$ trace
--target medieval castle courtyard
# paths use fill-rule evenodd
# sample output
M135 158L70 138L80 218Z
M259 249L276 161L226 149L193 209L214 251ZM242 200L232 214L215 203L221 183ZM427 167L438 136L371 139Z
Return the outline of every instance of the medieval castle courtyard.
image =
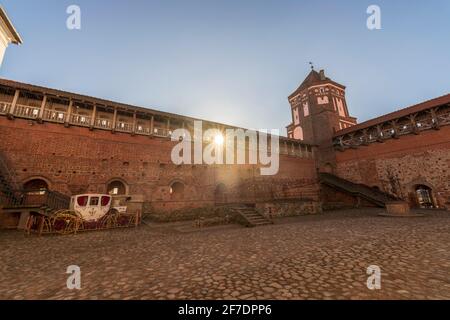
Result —
M378 216L380 209L355 210L333 211L318 215L280 219L273 225L256 228L246 228L236 225L206 228L199 231L191 223L151 224L129 229L87 233L68 236L27 236L17 231L0 231L0 299L450 299L450 217L446 211L429 211L425 217L407 218L386 218ZM366 284L368 276L365 271L370 264L381 267L381 290L369 290ZM68 265L78 265L81 269L81 290L69 290L66 286Z

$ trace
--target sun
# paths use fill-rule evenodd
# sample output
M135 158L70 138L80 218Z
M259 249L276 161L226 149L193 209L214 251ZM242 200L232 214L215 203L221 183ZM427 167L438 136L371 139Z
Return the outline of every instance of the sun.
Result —
M214 140L215 144L220 146L223 145L224 141L224 138L222 134L217 134L214 138Z

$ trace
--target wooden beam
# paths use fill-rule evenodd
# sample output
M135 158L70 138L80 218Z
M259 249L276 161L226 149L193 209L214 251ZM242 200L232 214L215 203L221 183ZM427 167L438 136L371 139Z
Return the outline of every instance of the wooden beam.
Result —
M433 123L433 127L435 130L439 130L440 128L440 126L438 118L436 112L438 108L434 108L430 110L430 112L432 119Z
M8 118L11 119L12 119L14 114L17 103L20 96L20 90L18 89L16 89L12 103L8 114Z
M133 136L136 132L137 124L137 116L135 111L133 114L133 117L132 134Z
M114 111L112 125L112 133L115 133L116 128L117 116L117 107L114 107Z
M150 127L150 136L153 136L154 134L154 117L152 114L151 118Z
M97 106L98 105L94 104L93 109L93 111L91 115L90 130L93 130L94 129L97 113Z
M44 116L45 108L47 101L47 95L44 94L40 109L38 118L38 122L41 123L42 123L42 120Z
M68 109L68 113L67 111L65 122L64 124L67 128L70 124L70 119L72 114L73 108L73 101L74 100L70 99Z

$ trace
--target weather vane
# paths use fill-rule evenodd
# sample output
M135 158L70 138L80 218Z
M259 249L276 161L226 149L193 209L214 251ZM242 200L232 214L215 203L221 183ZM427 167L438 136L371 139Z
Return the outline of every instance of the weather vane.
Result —
M314 70L314 67L313 62L309 62L311 69Z

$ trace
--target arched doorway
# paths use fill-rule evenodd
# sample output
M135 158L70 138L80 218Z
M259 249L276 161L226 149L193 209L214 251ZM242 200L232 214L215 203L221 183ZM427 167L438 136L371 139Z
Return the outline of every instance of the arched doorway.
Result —
M174 200L182 200L184 197L184 192L185 186L183 183L176 181L178 182L173 182L170 186L170 191L169 189L171 199Z
M420 208L435 208L435 204L433 199L432 190L431 188L425 185L416 185L415 188L417 202Z
M227 199L226 190L227 192L226 186L222 183L221 183L216 186L214 194L215 202L216 205L226 204L227 203Z
M108 194L113 196L122 195L126 195L127 191L126 186L123 182L118 180L113 180L115 181L111 181L107 186L107 192Z
M333 174L334 170L333 165L332 167L331 163L325 163L322 167L320 171L324 173L326 173Z
M42 179L36 178L37 179L32 179L24 183L23 188L25 192L25 193L29 194L40 195L45 194L45 192L49 189L49 185L46 181Z

